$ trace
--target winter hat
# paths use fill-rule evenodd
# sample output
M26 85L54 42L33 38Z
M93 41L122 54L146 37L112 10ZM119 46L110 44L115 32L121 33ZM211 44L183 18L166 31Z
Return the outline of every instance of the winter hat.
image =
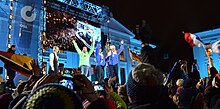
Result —
M78 97L74 92L67 88L61 85L52 83L48 83L50 84L46 84L39 87L30 95L26 101L23 106L23 109L50 109L48 108L55 109L83 109L82 104L82 103Z
M140 63L135 67L129 75L127 83L126 82L127 92L128 96L133 100L137 102L150 102L155 100L160 96L161 92L161 86L163 85L163 81L164 79L163 74L152 65L147 63Z

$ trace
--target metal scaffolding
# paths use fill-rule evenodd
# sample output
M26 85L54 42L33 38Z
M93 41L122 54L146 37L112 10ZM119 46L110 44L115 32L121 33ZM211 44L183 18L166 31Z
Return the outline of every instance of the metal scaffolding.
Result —
M111 16L112 18L112 16L111 12L110 12L108 7L105 6L101 7L91 3L84 0L56 0L58 1L51 0L47 0L47 2L46 6L61 10L62 11L67 12L82 18L92 21L97 23L104 24L108 21ZM77 11L72 9L72 7L79 9ZM59 3L60 2L62 3ZM79 10L81 11L78 11Z

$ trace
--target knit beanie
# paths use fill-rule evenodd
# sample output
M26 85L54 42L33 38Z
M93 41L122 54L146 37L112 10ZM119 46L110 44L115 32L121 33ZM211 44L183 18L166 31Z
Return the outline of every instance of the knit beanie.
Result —
M23 106L23 109L59 109L83 109L82 104L82 103L76 94L71 90L61 85L53 83L48 83L50 84L46 84L39 87L30 95L26 101Z
M152 102L156 100L160 96L162 88L161 86L162 86L164 78L162 73L153 66L147 63L140 63L135 67L129 75L127 83L126 82L127 92L128 96L133 100L137 102Z

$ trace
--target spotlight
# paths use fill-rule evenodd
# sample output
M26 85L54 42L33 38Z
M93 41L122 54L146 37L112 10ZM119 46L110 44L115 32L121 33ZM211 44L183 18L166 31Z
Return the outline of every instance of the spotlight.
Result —
M8 45L8 48L12 47L11 46L10 42Z
M11 21L13 17L13 16L11 13L9 17L10 19Z
M9 28L10 29L12 29L12 25L10 23Z
M44 0L44 4L48 3L46 1L46 0Z
M8 34L8 39L11 39L11 34Z
M110 20L108 18L107 23L110 23Z
M13 8L14 7L10 6L10 10L13 10Z

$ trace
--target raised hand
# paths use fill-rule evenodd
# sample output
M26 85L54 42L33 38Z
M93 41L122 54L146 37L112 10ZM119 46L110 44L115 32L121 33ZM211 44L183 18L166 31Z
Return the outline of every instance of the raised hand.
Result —
M40 78L34 85L32 89L32 92L38 87L44 84L49 83L53 83L57 80L62 77L62 75L54 73L50 74L47 74Z
M116 76L112 77L110 77L108 81L108 87L111 87L112 82L116 80Z
M38 61L33 60L31 63L32 69L32 71L33 75L38 76L40 76L40 74L42 70L39 66Z
M85 75L77 74L79 75L74 75L75 80L74 81L75 85L82 91L82 95L87 98L87 100L91 102L95 101L99 98L98 93L97 95L94 91L94 87L90 81L89 81Z
M112 86L105 85L104 88L106 94L106 98L109 98L111 93L113 92L113 90Z

